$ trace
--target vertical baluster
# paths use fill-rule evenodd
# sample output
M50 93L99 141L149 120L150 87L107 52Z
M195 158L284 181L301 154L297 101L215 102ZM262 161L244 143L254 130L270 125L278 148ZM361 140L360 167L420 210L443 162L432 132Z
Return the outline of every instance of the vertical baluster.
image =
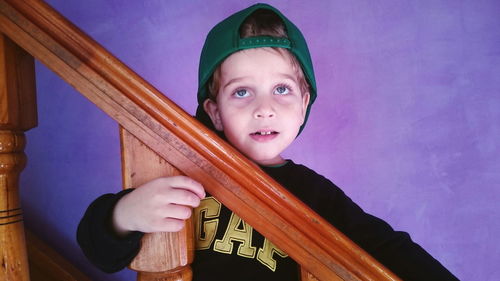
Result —
M36 126L37 122L36 113L35 81L34 72L34 62L33 58L4 35L0 34L0 280L15 281L22 281L29 280L29 270L26 249L22 211L19 196L19 176L25 165L27 159L24 153L25 139L24 132Z
M130 268L138 272L138 281L190 281L192 278L192 273L190 265L192 263L194 251L194 235L192 221L188 220L183 230L177 233L164 233L146 234L142 241L141 249L139 254L131 264ZM136 187L148 181L159 177L179 175L182 173L163 159L124 129L121 129L122 158L123 182L125 188Z

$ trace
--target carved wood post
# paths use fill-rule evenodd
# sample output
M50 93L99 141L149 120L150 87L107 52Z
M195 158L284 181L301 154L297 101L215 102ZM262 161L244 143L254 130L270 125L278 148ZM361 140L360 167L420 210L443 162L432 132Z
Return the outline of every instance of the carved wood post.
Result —
M146 234L142 240L141 249L139 253L129 267L138 272L138 281L192 281L192 271L189 265L192 263L194 254L194 236L192 220L188 220L184 229L177 233L162 233ZM179 171L150 149L131 134L121 127L120 133L122 149L122 163L124 188L137 187L148 181L159 177L181 175Z
M0 280L17 281L29 280L29 270L26 249L22 211L19 196L19 176L26 163L26 157L24 153L25 140L24 131L35 127L37 123L36 112L35 82L34 71L34 62L33 58L4 35L0 33Z

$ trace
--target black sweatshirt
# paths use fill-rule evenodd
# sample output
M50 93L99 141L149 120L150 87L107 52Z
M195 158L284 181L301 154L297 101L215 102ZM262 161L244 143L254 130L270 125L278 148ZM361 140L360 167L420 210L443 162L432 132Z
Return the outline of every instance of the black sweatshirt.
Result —
M289 160L286 164L280 167L263 167L263 170L389 269L404 280L459 280L417 244L413 242L407 233L395 231L384 221L366 213L329 180L303 165L296 164ZM297 264L283 252L219 202L213 197L207 196L194 212L196 251L193 265L194 281L215 280L221 281L228 280L299 280ZM127 266L137 254L143 233L134 232L122 239L115 236L111 227L111 215L116 202L124 195L133 190L126 190L116 194L105 194L94 201L89 207L79 225L77 237L80 246L89 260L105 272L116 272Z

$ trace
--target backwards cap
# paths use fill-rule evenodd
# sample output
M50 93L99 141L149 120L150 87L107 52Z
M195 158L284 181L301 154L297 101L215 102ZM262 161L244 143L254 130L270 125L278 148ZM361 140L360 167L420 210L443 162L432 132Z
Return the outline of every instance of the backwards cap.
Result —
M208 34L201 54L199 68L198 105L196 115L197 119L211 128L213 128L213 124L203 108L203 102L209 97L207 84L216 68L230 55L238 51L246 49L265 47L276 47L288 49L298 60L306 78L310 86L310 98L305 117L304 123L301 127L299 133L301 132L307 120L312 105L316 97L316 85L312 63L309 51L305 40L300 30L279 11L275 8L266 4L256 4L245 9L230 16L215 26ZM244 38L240 38L240 27L247 17L259 9L270 10L280 17L285 27L288 38L279 38L268 36L260 36Z

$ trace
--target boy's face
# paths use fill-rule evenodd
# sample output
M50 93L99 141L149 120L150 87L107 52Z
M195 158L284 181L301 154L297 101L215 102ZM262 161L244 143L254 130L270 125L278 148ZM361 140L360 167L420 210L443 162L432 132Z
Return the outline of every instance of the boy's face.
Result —
M303 123L309 99L309 93L302 93L297 79L297 74L291 63L290 59L284 54L270 48L256 48L237 52L228 57L221 65L221 75L219 91L215 102L208 100L204 103L205 110L212 120L217 130L222 130L229 142L254 161L262 165L271 165L280 164L284 161L280 154L288 147L298 134L300 127Z

